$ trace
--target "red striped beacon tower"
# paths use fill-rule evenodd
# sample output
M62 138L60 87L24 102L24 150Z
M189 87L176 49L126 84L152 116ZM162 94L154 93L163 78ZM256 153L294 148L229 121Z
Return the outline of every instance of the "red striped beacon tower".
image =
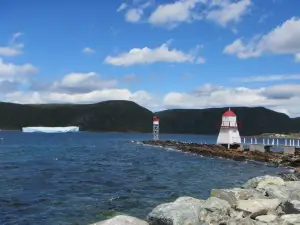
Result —
M222 145L226 145L226 147L230 148L231 145L240 145L241 143L241 139L238 128L237 118L235 113L229 108L222 116L222 122L220 128L219 134L217 140L217 144Z
M157 116L153 116L153 141L158 141L159 139L159 118Z

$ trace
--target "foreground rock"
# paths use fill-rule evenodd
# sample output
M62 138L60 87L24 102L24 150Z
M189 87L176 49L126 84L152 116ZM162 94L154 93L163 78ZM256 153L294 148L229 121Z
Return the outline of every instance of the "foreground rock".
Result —
M251 179L240 187L229 189L215 189L211 190L211 195L207 200L203 200L191 197L181 197L173 202L165 203L157 206L147 216L144 221L137 218L126 216L118 216L111 219L100 222L92 225L107 225L111 224L120 225L130 224L135 225L270 225L283 225L300 224L300 181L284 181L282 178L273 176L259 176Z
M92 224L93 225L150 225L147 222L134 217L129 216L119 215L120 216L116 216L111 219L110 219L96 223Z
M247 151L236 149L227 149L223 146L211 144L205 144L191 143L171 141L153 141L143 141L144 144L159 146L166 147L173 147L181 151L193 153L211 157L221 157L231 159L238 161L251 160L271 163L277 166L281 165L283 166L300 167L300 153L298 153L294 156L286 156L282 154L284 153L278 152L265 152L265 153L257 151Z

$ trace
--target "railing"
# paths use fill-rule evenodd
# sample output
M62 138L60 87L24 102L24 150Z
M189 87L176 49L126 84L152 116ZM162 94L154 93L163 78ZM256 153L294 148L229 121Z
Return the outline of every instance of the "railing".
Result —
M241 140L241 142L244 144L260 144L264 145L281 146L295 146L300 147L300 139L298 138L282 138L264 137L243 137L242 135Z

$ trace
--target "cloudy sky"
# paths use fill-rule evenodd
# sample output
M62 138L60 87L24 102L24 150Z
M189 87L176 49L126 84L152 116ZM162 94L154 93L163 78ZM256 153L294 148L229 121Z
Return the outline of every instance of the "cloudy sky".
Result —
M153 111L170 108L198 108L232 106L264 106L277 111L286 113L292 117L300 116L300 1L296 0L130 0L112 0L108 1L90 0L62 0L58 1L48 0L0 0L0 100L9 102L26 103L89 103L117 99L131 100Z

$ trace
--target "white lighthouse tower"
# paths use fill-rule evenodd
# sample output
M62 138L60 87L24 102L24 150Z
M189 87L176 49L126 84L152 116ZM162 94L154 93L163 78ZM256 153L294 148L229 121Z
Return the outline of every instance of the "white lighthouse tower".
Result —
M220 128L219 134L217 140L217 144L223 145L227 145L228 149L230 148L230 145L240 145L241 143L241 139L238 128L237 122L237 118L234 112L229 108L222 116L222 122Z

